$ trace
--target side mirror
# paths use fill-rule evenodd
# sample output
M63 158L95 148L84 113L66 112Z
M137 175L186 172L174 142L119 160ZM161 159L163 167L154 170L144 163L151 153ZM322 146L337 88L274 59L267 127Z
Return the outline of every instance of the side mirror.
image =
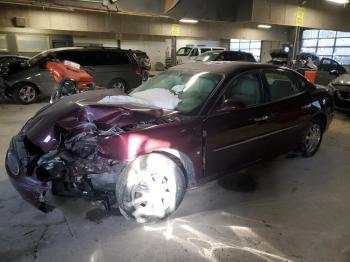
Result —
M329 72L329 74L337 77L342 74L337 70L332 70Z
M216 107L215 112L224 112L236 110L242 109L246 108L246 105L244 103L237 101L230 100L223 101L225 102L221 104Z

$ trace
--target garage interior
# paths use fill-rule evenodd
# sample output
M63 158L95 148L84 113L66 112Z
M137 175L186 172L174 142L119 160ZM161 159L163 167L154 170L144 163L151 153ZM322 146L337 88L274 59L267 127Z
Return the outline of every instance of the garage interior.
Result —
M56 207L52 212L42 213L23 200L9 181L5 165L6 154L11 139L38 110L49 104L49 99L41 99L36 103L25 105L18 104L1 94L0 107L0 261L87 261L91 262L124 261L338 261L350 262L350 190L350 113L343 110L335 110L333 120L318 152L312 158L303 158L298 153L292 152L241 170L187 191L186 195L177 211L165 220L157 223L141 224L125 219L116 206L107 213L100 204L88 202L78 198L51 197ZM258 63L272 63L271 51L278 50L285 52L287 61L296 60L299 53L312 53L319 57L333 59L348 71L350 63L350 1L320 0L220 0L216 1L202 0L35 0L6 1L0 0L0 55L17 55L31 57L47 49L71 47L116 48L145 51L150 58L150 78L160 74L177 64L176 51L182 47L221 47L227 50L252 53Z

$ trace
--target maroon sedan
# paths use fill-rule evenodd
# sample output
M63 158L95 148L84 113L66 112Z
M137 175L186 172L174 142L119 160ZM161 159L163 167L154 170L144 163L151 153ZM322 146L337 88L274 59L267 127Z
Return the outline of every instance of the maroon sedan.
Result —
M11 181L24 198L44 212L50 211L53 207L44 200L49 189L55 195L81 197L103 203L108 210L115 203L124 216L140 222L159 221L175 211L181 202L187 189L231 171L235 171L252 163L297 149L306 157L314 155L319 147L324 133L332 120L333 112L332 98L326 90L317 88L296 72L270 65L238 62L186 63L173 68L144 83L128 96L116 90L105 90L84 93L67 97L40 110L11 141L6 160L6 167Z

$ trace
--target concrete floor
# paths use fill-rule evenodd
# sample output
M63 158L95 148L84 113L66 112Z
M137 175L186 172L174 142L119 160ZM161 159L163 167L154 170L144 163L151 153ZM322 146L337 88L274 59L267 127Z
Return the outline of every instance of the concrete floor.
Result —
M109 216L105 216L103 211L85 201L60 198L56 199L56 203L59 207L49 214L44 214L36 210L20 198L7 179L4 166L5 153L10 139L31 115L44 105L44 103L27 106L4 104L0 105L0 215L0 261L76 261L100 262L111 261L296 261L350 261L350 117L342 114L337 115L317 155L311 159L281 157L273 161L261 163L244 173L245 180L233 175L188 192L180 208L173 216L163 223L144 226L126 220L116 211Z

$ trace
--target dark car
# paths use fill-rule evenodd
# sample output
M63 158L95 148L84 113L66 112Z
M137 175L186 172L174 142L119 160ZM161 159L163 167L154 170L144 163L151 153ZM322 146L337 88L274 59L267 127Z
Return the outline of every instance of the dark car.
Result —
M345 111L350 112L350 74L343 74L330 83L329 86L331 92L334 96L334 100L335 108L341 111Z
M196 57L195 61L200 62L221 61L241 61L252 62L256 62L254 56L250 53L238 51L210 51L202 54L197 57Z
M289 62L289 54L286 50L282 49L275 49L270 52L270 55L272 59L267 63L279 66L287 66Z
M70 48L61 48L45 51L33 57L24 63L10 65L9 69L4 79L3 89L5 89L5 94L11 97L19 103L28 104L35 102L39 96L44 97L50 97L57 87L57 84L51 72L46 67L46 62L54 60L64 61L67 60L80 64L84 70L88 72L94 79L96 85L109 88L117 88L127 92L137 87L142 81L140 76L141 72L140 68L131 53L127 50L123 50L116 48L93 48L74 47Z
M210 62L206 63L190 63L175 67L147 81L128 95L114 89L83 93L64 98L55 103L40 110L11 141L6 158L6 167L10 180L22 196L39 209L46 212L52 208L45 200L45 195L51 189L56 195L77 196L104 203L107 208L115 202L124 216L142 222L158 221L173 213L181 203L187 189L201 184L220 175L236 170L263 159L267 159L298 148L306 158L315 154L332 119L333 113L332 97L326 89L316 87L296 72L270 65L238 62Z

